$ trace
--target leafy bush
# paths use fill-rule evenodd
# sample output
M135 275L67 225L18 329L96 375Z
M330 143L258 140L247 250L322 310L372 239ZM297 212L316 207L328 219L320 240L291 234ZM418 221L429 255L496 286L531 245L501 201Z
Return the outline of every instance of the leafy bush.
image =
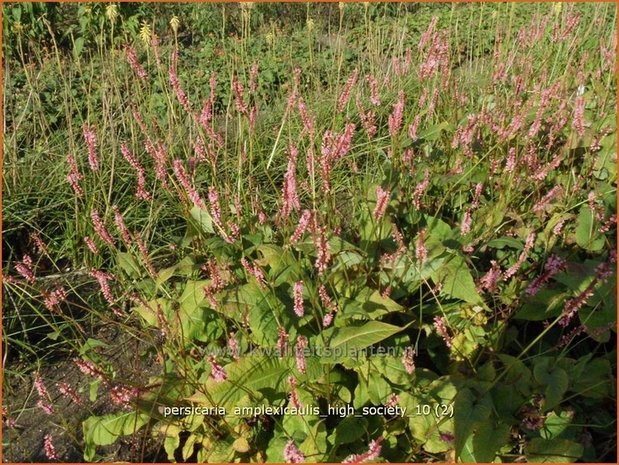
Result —
M353 29L322 41L307 27L289 32L296 45L266 36L250 37L252 8L240 9L248 22L236 38L207 40L202 50L179 47L177 38L161 45L153 34L119 50L113 46L98 68L72 76L63 73L65 95L77 100L65 109L69 156L62 155L63 186L53 186L71 212L70 221L53 220L67 244L56 247L100 287L103 300L85 305L95 321L120 326L144 346L139 356L150 366L148 380L129 376L100 350L104 343L57 322L78 323L63 287L47 288L42 264L57 262L45 251L36 264L23 252L10 260L11 275L5 276L5 293L38 309L37 313L80 350L75 362L90 379L90 401L105 395L118 409L88 417L82 424L84 460L95 461L101 448L142 430L162 442L168 461L333 462L451 460L471 462L604 460L612 447L615 368L616 156L614 43L610 11L600 5L539 7L541 15L516 20L513 6L495 6L494 15L475 17L475 8L437 6L438 16L420 19L399 9L390 27L393 6L352 6ZM4 176L33 150L24 146L24 153L10 152ZM102 82L80 97L70 91L97 77ZM387 30L403 40L398 47L378 40ZM365 28L370 32L360 46L349 46ZM460 22L469 17L482 28L466 30ZM328 409L349 406L356 410L341 416ZM338 11L341 25L349 13L343 5ZM415 40L403 27L415 24ZM8 220L23 229L21 215ZM206 69L194 69L190 63L208 63ZM504 13L517 24L497 20Z

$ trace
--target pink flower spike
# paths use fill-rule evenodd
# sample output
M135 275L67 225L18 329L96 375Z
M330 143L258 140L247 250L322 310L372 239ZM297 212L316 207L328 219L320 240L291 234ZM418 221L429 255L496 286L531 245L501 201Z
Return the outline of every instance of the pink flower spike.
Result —
M75 357L74 362L82 373L88 376L92 376L101 380L105 380L106 377L104 372L98 368L90 361L77 358Z
M143 200L148 201L151 199L150 193L146 190L145 185L146 183L145 170L138 160L133 156L128 147L124 142L121 146L121 151L124 157L133 168L136 172L138 179L137 186L136 197Z
M290 239L290 242L294 244L299 241L301 237L306 230L309 224L311 217L311 212L307 209L303 211L300 220L299 218L299 223L293 234Z
M49 394L41 376L38 372L35 374L34 385L35 389L36 389L39 396L40 397L45 399L49 399Z
M208 192L208 198L210 206L210 212L214 222L221 228L222 227L221 212L218 193L215 187L211 186Z
M278 341L277 345L278 355L280 358L284 356L286 354L288 346L288 335L286 331L281 325L278 329Z
M260 288L262 289L266 288L266 282L264 274L260 267L255 264L250 263L244 256L241 260L242 265L248 274L252 275L257 281Z
M316 235L315 241L315 246L317 250L317 258L315 264L319 275L323 275L326 270L331 259L330 251L330 247L328 241L326 237L325 229L323 226Z
M79 183L83 179L83 175L79 171L76 160L73 155L69 154L67 157L67 162L69 166L69 171L67 175L67 180L73 189L75 193L78 197L83 197L84 193L82 188Z
M97 280L100 286L102 294L107 302L111 305L115 302L109 285L109 280L111 280L111 276L108 273L93 269L90 273L91 276Z
M300 373L305 374L306 372L305 349L307 348L307 338L301 335L297 337L297 342L295 346L295 356L297 369Z
M95 231L101 239L113 248L115 248L115 242L111 235L106 228L97 210L93 208L91 211L91 217L93 225Z
M178 100L181 104L187 113L191 115L193 113L190 105L189 100L185 92L181 86L177 74L177 69L178 51L176 48L171 55L171 61L169 69L169 79L172 87L176 95Z
M387 407L392 407L390 408L396 407L399 403L400 399L398 395L394 393L392 393L387 401L384 405Z
M216 382L222 382L227 379L227 375L224 369L217 361L215 357L211 355L208 358L208 360L211 365L211 375Z
M285 219L288 218L292 211L298 211L300 208L299 198L297 193L296 166L298 151L294 145L290 145L289 150L289 154L287 170L284 177L284 181L282 189L282 206L280 216Z
M88 153L88 157L89 165L92 171L98 171L99 167L99 163L96 151L96 147L97 141L95 132L93 127L88 125L89 124L84 124L82 130L83 128L83 136L87 146Z
M228 337L227 346L230 354L234 360L238 360L240 356L240 349L238 341L234 332L231 332Z
M407 373L412 374L415 369L415 365L414 361L415 351L411 346L405 347L404 353L402 358L402 362Z
M205 205L203 201L198 193L195 189L190 182L186 171L180 159L175 159L173 162L173 166L176 177L186 193L188 197L192 202L193 204L199 208L204 209Z
M124 223L123 218L117 206L115 205L111 208L113 208L115 219L115 223L117 227L126 246L129 247L132 242L131 235L128 230Z
M452 338L449 333L447 329L444 316L443 318L438 316L434 318L434 326L437 333L444 341L447 347L451 349L452 343Z
M296 408L301 408L302 404L298 396L296 380L293 376L289 376L288 379L288 383L290 386L290 396L289 396L292 406Z
M90 237L86 236L85 236L83 240L86 245L91 252L92 253L96 255L98 255L99 251L95 243Z
M497 283L501 277L502 273L501 268L495 260L491 260L491 269L480 279L479 290L486 290L492 292L496 289Z
M287 443L283 451L283 457L286 463L302 463L305 461L305 457L303 453L297 448L293 440L291 438Z
M296 315L300 318L304 316L303 299L303 281L299 281L294 284L293 288L294 302L294 311Z
M119 384L116 384L111 388L110 393L111 400L113 404L118 405L124 408L130 408L133 402L140 394L140 390L137 388Z
M404 91L400 90L398 94L398 100L394 105L392 114L388 117L388 121L389 133L391 137L395 137L398 133L401 127L402 123L404 109L405 103L405 96Z
M383 217L390 198L391 192L383 189L379 186L376 190L376 198L377 196L376 205L373 214L375 220L378 221Z
M236 106L238 111L242 114L246 114L248 111L247 105L245 101L243 96L244 92L244 88L241 82L239 81L237 76L235 75L232 80L232 89L234 94Z
M378 437L376 440L372 440L369 444L368 451L362 454L354 454L347 457L342 463L362 463L370 461L374 461L380 456L381 450L382 437Z
M70 400L77 405L81 405L82 401L76 391L67 383L57 383L56 386L58 390L62 395Z
M126 48L127 60L134 71L138 77L142 80L146 80L148 76L147 73L139 62L135 50L131 46L127 45Z
M584 136L585 130L584 114L585 110L585 103L584 96L578 96L575 103L574 114L572 126L576 132L581 138Z
M370 101L374 106L378 106L381 104L380 97L378 90L378 82L373 75L369 75L365 77L370 87Z
M59 458L55 448L53 444L53 438L51 434L47 433L44 437L44 450L46 457L50 460L54 461L59 460Z
M36 280L34 273L32 269L33 262L31 257L27 254L23 256L22 261L17 263L15 266L16 271L28 282L33 284Z
M460 231L461 235L465 235L469 233L471 228L471 220L472 222L471 214L471 210L467 209L465 212L461 225Z
M66 300L66 292L64 287L60 286L55 289L46 295L44 293L44 303L46 307L51 311L56 310L58 305Z
M416 248L416 256L420 266L423 265L427 258L427 249L425 245L425 234L426 232L425 229L419 232L418 237L415 244Z
M357 81L358 73L358 69L355 69L351 75L348 79L339 97L337 105L337 111L338 113L342 112L345 108L350 98L350 94L352 89Z

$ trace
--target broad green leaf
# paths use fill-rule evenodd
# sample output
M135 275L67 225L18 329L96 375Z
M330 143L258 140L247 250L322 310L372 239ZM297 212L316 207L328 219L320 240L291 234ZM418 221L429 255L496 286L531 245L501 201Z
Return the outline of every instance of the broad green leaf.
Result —
M207 210L195 206L191 209L190 213L192 217L198 224L201 228L203 232L214 234L215 232L213 225L213 221L211 215Z
M344 357L356 357L360 351L389 337L403 330L403 328L377 321L370 321L360 325L335 328L332 333L332 337L328 346L332 355L337 358ZM327 360L325 356L324 363L332 363L332 359Z
M369 375L368 388L368 392L371 402L375 405L380 405L384 403L392 392L392 389L385 379L378 373L370 372Z
M78 37L74 42L73 55L76 60L79 58L83 50L84 46L84 38L82 37Z
M164 298L158 298L133 308L132 311L137 313L148 325L155 327L159 327L159 321L157 316L158 308L160 308L164 316L168 321L171 314L171 306L170 301Z
M451 126L447 121L443 121L443 122L433 125L424 130L419 133L418 138L427 141L434 141L438 139L443 131Z
M130 254L122 252L117 252L117 264L130 278L135 278L140 276L140 267L134 257Z
M462 450L460 461L468 463L489 463L494 461L499 450L509 441L510 433L510 427L505 424L495 425L489 421L481 423L473 435L469 436Z
M429 238L433 238L442 241L449 239L453 236L453 230L447 223L440 219L436 217L429 215L424 215L424 218L427 224L427 234Z
M132 434L137 431L149 421L149 415L145 413L128 412L126 413L106 415L101 417L93 416L83 422L83 428L85 447L84 457L86 461L93 461L95 452L95 446L113 444L120 436L124 436Z
M454 408L455 436L455 452L457 460L462 460L463 450L469 438L478 428L482 424L489 421L492 413L493 405L492 400L488 394L479 398L468 388L461 389L455 398Z
M103 347L106 348L110 345L106 343L97 339L92 338L88 338L83 344L80 348L79 353L80 355L84 355L90 352L90 351L99 347Z
M349 416L340 421L333 430L329 437L330 442L335 446L351 443L359 439L364 436L367 428L367 419L360 417Z
M520 360L515 357L505 354L498 354L498 357L505 366L506 373L504 379L504 383L509 385L509 389L511 390L515 389L524 395L529 395L530 391L531 377L532 375L530 369Z
M443 283L441 294L473 304L479 304L483 303L481 298L476 288L475 283L466 263L462 257L454 256L445 265L432 275L434 281Z
M156 281L156 289L158 290L163 283L164 283L171 278L174 274L178 266L179 265L176 265L160 270L157 276Z
M558 438L552 439L532 438L525 447L525 453L528 461L536 463L547 463L552 462L565 463L574 462L582 456L584 449L583 445L574 441Z
M175 452L180 445L180 438L178 434L174 435L168 435L164 441L164 450L166 451L167 457L170 462L175 462Z
M532 296L528 296L525 302L513 317L520 320L540 321L552 318L557 316L563 311L563 307L568 294L564 292L559 292L555 290L547 289L542 289Z
M258 356L246 356L225 366L227 377L226 381L218 382L211 378L194 394L186 400L207 406L220 406L232 411L240 399L249 394L253 400L262 398L261 390L265 390L265 394L281 392L289 372L288 362L284 359L280 359L276 357Z
M343 299L341 315L348 317L360 316L364 319L368 319L376 320L387 314L395 312L402 312L406 309L390 298L382 296L379 292L368 287L366 287L354 296L354 300L347 299Z
M598 251L602 249L605 242L604 238L598 231L599 226L595 218L595 213L587 204L581 207L576 223L575 237L578 245L590 251Z
M533 374L536 381L545 387L545 395L544 410L548 411L552 409L562 401L563 396L567 390L569 383L569 378L567 372L562 368L556 365L551 357L544 357L536 360L533 370Z
M402 362L402 356L386 355L384 356L373 356L369 358L372 367L388 379L392 383L400 385L405 385L410 384L416 373L410 374L406 371Z
M520 250L524 248L524 244L520 241L512 237L500 237L502 238L492 239L485 244L489 247L497 249L504 249L505 247L509 247L515 249Z
M570 376L572 383L569 390L583 397L595 399L602 399L610 395L613 390L614 379L614 371L609 360L597 359L589 360L585 359L583 373L580 377L574 375Z
M570 411L563 411L558 414L553 411L549 412L544 422L544 426L540 430L540 434L543 439L553 439L559 437L570 425L574 414Z

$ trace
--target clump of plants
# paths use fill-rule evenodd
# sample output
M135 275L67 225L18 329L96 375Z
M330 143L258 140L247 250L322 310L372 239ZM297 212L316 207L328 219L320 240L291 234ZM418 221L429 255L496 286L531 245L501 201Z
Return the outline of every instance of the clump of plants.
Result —
M97 341L74 328L75 365L90 379L89 398L108 397L115 411L91 416L82 423L84 460L96 461L99 448L140 432L161 443L168 461L238 462L493 461L597 461L611 451L615 387L616 263L615 40L606 15L593 15L600 28L590 30L575 7L564 5L512 32L497 22L492 53L463 63L460 37L430 18L417 43L365 63L362 57L323 90L300 67L290 66L283 98L271 102L257 57L225 70L209 69L209 86L192 89L185 84L183 46L161 43L153 33L115 53L124 59L112 86L87 105L101 106L108 95L123 95L127 110L122 124L86 117L73 138L62 170L78 222L73 231L84 276L102 293L96 318L120 326L141 343L139 357L151 368L148 375L132 378L106 357ZM75 320L67 311L75 304L63 284L46 287L39 265L28 253L13 261L4 282L8 293L33 302L43 300L52 326ZM37 385L40 408L52 410L50 393L39 378ZM338 72L346 51L335 46ZM339 415L332 411L352 406L355 414ZM77 395L68 385L62 395Z

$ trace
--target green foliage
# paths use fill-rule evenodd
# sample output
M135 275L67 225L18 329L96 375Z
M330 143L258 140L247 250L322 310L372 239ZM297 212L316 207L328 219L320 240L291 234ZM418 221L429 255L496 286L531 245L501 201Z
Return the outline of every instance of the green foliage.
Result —
M103 460L105 447L137 434L159 443L169 461L226 462L283 462L290 442L311 462L338 462L380 443L382 461L403 462L439 460L467 462L604 460L611 453L615 422L607 413L614 404L616 297L615 271L616 197L615 79L612 45L614 13L608 5L426 4L326 4L154 5L123 3L66 5L16 4L4 5L7 61L5 162L3 172L6 297L18 311L5 317L6 346L46 360L49 340L85 364L91 402L112 400L111 409L93 411L82 423L85 461ZM148 367L137 377L109 354L116 344L96 334L109 326L117 329L136 345L118 343ZM86 132L94 129L99 169L92 169ZM51 291L63 284L70 296L50 304ZM48 250L35 251L34 231L43 234ZM359 413L388 406L406 409L403 413ZM396 112L401 98L405 102L400 124ZM83 196L71 188L76 173ZM355 410L336 416L329 407ZM369 76L377 79L378 105ZM113 239L103 234L94 210ZM25 265L37 273L28 281ZM301 405L305 415L289 411Z

